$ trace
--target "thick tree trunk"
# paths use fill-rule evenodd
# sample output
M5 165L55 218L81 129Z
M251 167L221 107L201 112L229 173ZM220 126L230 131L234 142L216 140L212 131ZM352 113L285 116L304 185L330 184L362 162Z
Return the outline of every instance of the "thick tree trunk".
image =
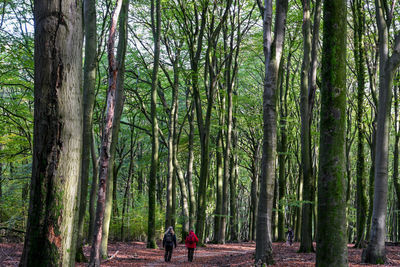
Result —
M389 42L388 34L390 25L390 21L386 21L384 17L384 9L388 4L383 5L384 1L375 0L376 16L379 35L379 98L377 122L376 142L375 171L374 197L372 217L370 233L370 241L367 248L363 252L362 258L363 262L372 263L384 263L386 260L385 250L386 224L387 200L388 156L390 115L392 92L392 88L394 73L400 63L400 33L396 36L392 54L389 58Z
M263 101L263 139L260 184L260 192L258 209L256 249L255 262L260 262L268 264L273 263L272 251L271 228L271 216L275 179L276 140L277 115L276 112L276 95L278 72L283 49L285 31L286 17L288 6L288 0L279 0L276 7L274 43L271 42L272 10L272 1L265 0L265 6L263 10L263 36L265 63L265 71Z
M82 165L80 181L80 202L77 235L76 261L79 262L87 261L83 253L83 238L84 219L86 212L88 185L90 158L90 149L92 142L92 124L93 110L95 99L96 73L97 67L97 45L96 22L96 17L95 0L84 0L85 42L85 57L84 70L83 93L83 136L82 159Z
M116 87L115 100L115 109L112 129L112 133L110 149L110 165L108 171L107 189L106 198L106 204L104 216L104 220L102 233L101 250L101 256L104 260L108 257L107 253L109 229L113 207L113 197L116 189L115 187L117 180L118 168L115 163L116 147L118 142L118 138L120 126L120 121L122 114L124 102L124 87L125 65L125 59L127 43L127 29L129 5L129 0L123 0L121 10L121 14L119 18L119 25L117 55L116 61L117 67Z
M346 199L345 137L346 131L346 25L346 0L329 0L324 2L324 23L323 40L322 73L320 126L320 149L318 191L318 228L317 245L316 266L348 266L347 254Z
M398 176L399 170L399 143L400 139L399 118L399 113L398 109L399 105L399 98L398 94L399 92L400 86L396 86L394 89L394 108L395 112L394 117L395 137L393 157L393 181L395 189L396 197L397 200L396 203L397 210L399 206L400 208L400 185ZM394 237L394 241L398 243L400 231L399 233L398 229L399 231L399 215L398 213L396 214L397 220L394 222L398 225L394 227L395 234Z
M151 15L153 32L154 46L154 61L152 78L151 99L151 112L152 134L152 156L149 179L149 195L148 199L149 203L148 225L147 248L157 248L155 232L156 228L155 221L155 209L156 203L155 199L156 187L157 173L159 162L158 149L159 151L159 144L158 135L159 129L157 117L157 96L158 78L158 74L160 55L160 46L161 24L161 5L160 0L152 0L151 5Z
M113 131L112 129L115 113L115 97L117 85L117 71L118 73L117 65L115 61L114 51L115 35L118 17L122 6L122 0L118 0L115 7L112 17L109 34L108 44L109 78L109 87L107 93L107 104L104 127L103 131L99 165L100 165L99 176L99 185L96 212L96 220L91 251L89 266L100 266L100 247L102 240L103 221L106 203L106 198L110 160L110 149Z
M74 266L75 260L76 237L73 233L77 225L79 201L76 197L79 193L78 186L81 169L82 137L82 108L81 83L82 61L82 1L43 1L35 0L34 5L35 37L35 54L34 98L35 102L34 119L34 146L28 221L23 252L19 266Z

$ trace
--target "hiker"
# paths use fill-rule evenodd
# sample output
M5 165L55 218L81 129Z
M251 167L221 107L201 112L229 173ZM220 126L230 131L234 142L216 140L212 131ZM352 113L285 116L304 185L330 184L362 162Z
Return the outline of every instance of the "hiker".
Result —
M193 261L194 250L195 250L197 242L198 242L198 238L192 229L189 232L188 236L186 237L185 244L188 249L188 261L191 262Z
M177 245L176 242L176 236L175 234L172 226L169 226L167 230L164 235L163 242L163 246L165 249L165 261L168 262L171 260L173 248L175 245L175 249Z
M287 242L288 242L290 246L292 246L294 235L294 233L291 227L289 227L287 233Z

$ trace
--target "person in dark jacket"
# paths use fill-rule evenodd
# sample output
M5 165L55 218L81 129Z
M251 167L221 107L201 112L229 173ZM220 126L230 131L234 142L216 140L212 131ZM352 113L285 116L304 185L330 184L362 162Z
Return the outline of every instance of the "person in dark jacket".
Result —
M293 242L294 237L294 233L291 227L289 227L287 233L286 232L287 236L287 242L288 242L291 247Z
M193 260L194 251L198 242L199 241L197 236L195 234L193 230L191 229L189 232L188 236L186 237L185 244L188 249L188 261L190 262L194 261Z
M165 249L165 261L168 262L171 260L173 249L174 245L176 249L177 244L176 241L176 236L175 234L172 226L170 226L167 230L164 235L163 242L163 246Z

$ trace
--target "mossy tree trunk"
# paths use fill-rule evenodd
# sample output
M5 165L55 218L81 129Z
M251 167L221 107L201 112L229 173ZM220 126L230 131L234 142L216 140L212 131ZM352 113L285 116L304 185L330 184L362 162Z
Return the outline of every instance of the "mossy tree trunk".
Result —
M48 1L34 0L35 41L34 62L35 71L34 78L34 145L28 221L23 252L20 262L20 266L75 266L76 235L73 234L77 225L79 201L77 197L79 191L78 186L81 169L82 137L82 101L81 84L82 62L82 1Z
M321 111L320 116L320 147L318 193L318 222L316 266L348 266L347 247L346 204L346 184L345 149L346 121L346 22L346 0L325 0L324 5L324 17L322 63Z
M356 65L357 85L357 111L356 115L357 139L357 173L356 180L357 187L356 196L357 218L357 230L355 247L360 248L364 246L365 238L365 228L366 220L365 211L367 210L366 188L365 169L364 140L365 132L363 124L363 119L364 107L363 103L365 95L365 63L363 37L365 33L365 17L363 9L363 0L354 0L352 3L352 10L354 25L354 56Z

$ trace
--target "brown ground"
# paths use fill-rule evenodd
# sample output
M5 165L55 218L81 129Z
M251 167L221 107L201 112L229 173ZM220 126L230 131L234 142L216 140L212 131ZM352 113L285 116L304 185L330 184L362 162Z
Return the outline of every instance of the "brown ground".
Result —
M113 258L103 263L102 266L141 266L145 267L158 266L223 266L254 266L254 262L253 257L255 249L255 243L243 243L219 245L210 244L203 248L198 248L195 253L194 261L190 265L187 261L187 252L183 244L179 244L177 249L174 250L171 262L167 264L163 259L163 252L162 248L156 249L146 249L144 242L128 242L124 243L118 242L109 244L109 253ZM314 266L315 258L315 254L311 253L307 254L300 254L296 252L300 246L297 242L292 247L284 243L274 243L273 246L276 266L299 267ZM22 244L0 244L0 266L18 266L18 262L22 251ZM388 261L386 265L378 265L381 266L400 266L400 246L387 246L387 255ZM352 248L349 244L349 266L356 267L367 266L361 263L361 250ZM85 255L89 257L89 247L85 247ZM78 267L87 266L84 264L77 264Z

